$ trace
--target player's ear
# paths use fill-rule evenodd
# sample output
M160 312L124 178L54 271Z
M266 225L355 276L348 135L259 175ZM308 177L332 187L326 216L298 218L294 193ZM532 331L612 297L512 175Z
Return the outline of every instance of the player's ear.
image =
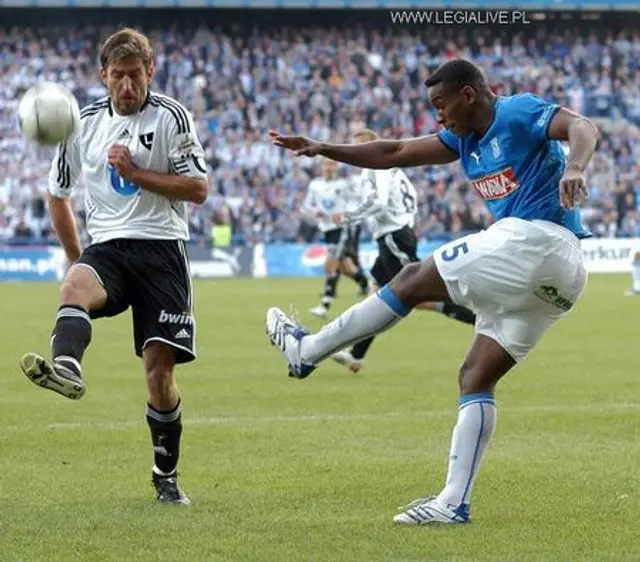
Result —
M156 68L155 63L155 59L152 59L150 64L148 68L146 69L148 82L149 84L152 82L155 75Z
M101 67L100 72L100 76L101 80L106 87L107 84L107 72L105 68L103 67Z
M461 92L462 95L466 100L468 104L472 104L475 101L476 97L476 93L475 89L471 86L470 85L466 85L462 87Z

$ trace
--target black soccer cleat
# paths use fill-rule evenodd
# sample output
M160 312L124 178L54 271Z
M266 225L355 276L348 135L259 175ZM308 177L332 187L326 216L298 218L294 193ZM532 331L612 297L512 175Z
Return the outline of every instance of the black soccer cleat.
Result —
M152 475L152 481L157 493L157 500L162 503L166 504L181 505L189 505L192 503L180 488L177 481L177 473L170 476L161 476L153 472Z
M78 400L84 395L86 388L82 378L71 369L58 362L53 362L35 353L25 353L20 360L20 365L23 372L30 381L39 386L53 391L69 399Z

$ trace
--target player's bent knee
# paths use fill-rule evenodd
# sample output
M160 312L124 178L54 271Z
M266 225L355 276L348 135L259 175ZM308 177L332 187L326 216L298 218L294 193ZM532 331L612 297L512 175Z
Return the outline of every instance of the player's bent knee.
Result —
M90 269L76 264L68 273L60 288L60 300L62 304L80 306L88 310L92 310L98 308L103 305L107 297L106 291L101 285L94 272Z
M634 255L634 262L640 262L640 252L636 252Z
M391 282L392 289L403 303L408 306L413 308L422 303L430 301L441 301L449 299L449 294L432 258L422 262L413 262L404 266Z

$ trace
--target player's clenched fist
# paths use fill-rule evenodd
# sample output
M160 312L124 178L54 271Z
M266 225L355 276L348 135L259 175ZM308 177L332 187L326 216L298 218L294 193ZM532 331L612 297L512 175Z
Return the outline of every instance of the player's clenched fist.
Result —
M561 205L566 209L571 209L585 202L588 198L588 191L583 173L577 170L567 169L561 179L559 188Z
M135 169L129 149L125 146L119 145L114 145L109 149L108 156L108 160L110 164L114 166L122 178L126 180L130 180Z
M292 151L297 156L307 156L312 157L321 153L321 143L318 142L303 136L294 136L280 135L277 131L271 130L268 133L274 145L282 147Z

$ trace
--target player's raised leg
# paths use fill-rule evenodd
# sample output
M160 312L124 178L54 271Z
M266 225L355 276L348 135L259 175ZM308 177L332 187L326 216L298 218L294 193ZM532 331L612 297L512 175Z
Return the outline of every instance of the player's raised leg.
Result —
M423 302L447 300L449 296L445 285L435 265L434 259L430 257L424 262L407 264L391 282L372 295L347 310L315 334L310 334L296 322L288 317L278 308L269 308L266 318L267 333L273 344L280 348L287 361L290 375L297 378L304 378L310 374L320 362L348 346L387 330L409 314L413 308Z
M51 360L40 354L32 352L23 355L20 362L23 372L34 384L56 392L70 399L79 399L85 394L85 385L83 381L81 364L84 353L91 340L92 329L89 312L103 307L107 300L107 293L96 276L95 270L82 264L77 264L72 267L67 274L60 291L60 306L57 313L51 339Z

